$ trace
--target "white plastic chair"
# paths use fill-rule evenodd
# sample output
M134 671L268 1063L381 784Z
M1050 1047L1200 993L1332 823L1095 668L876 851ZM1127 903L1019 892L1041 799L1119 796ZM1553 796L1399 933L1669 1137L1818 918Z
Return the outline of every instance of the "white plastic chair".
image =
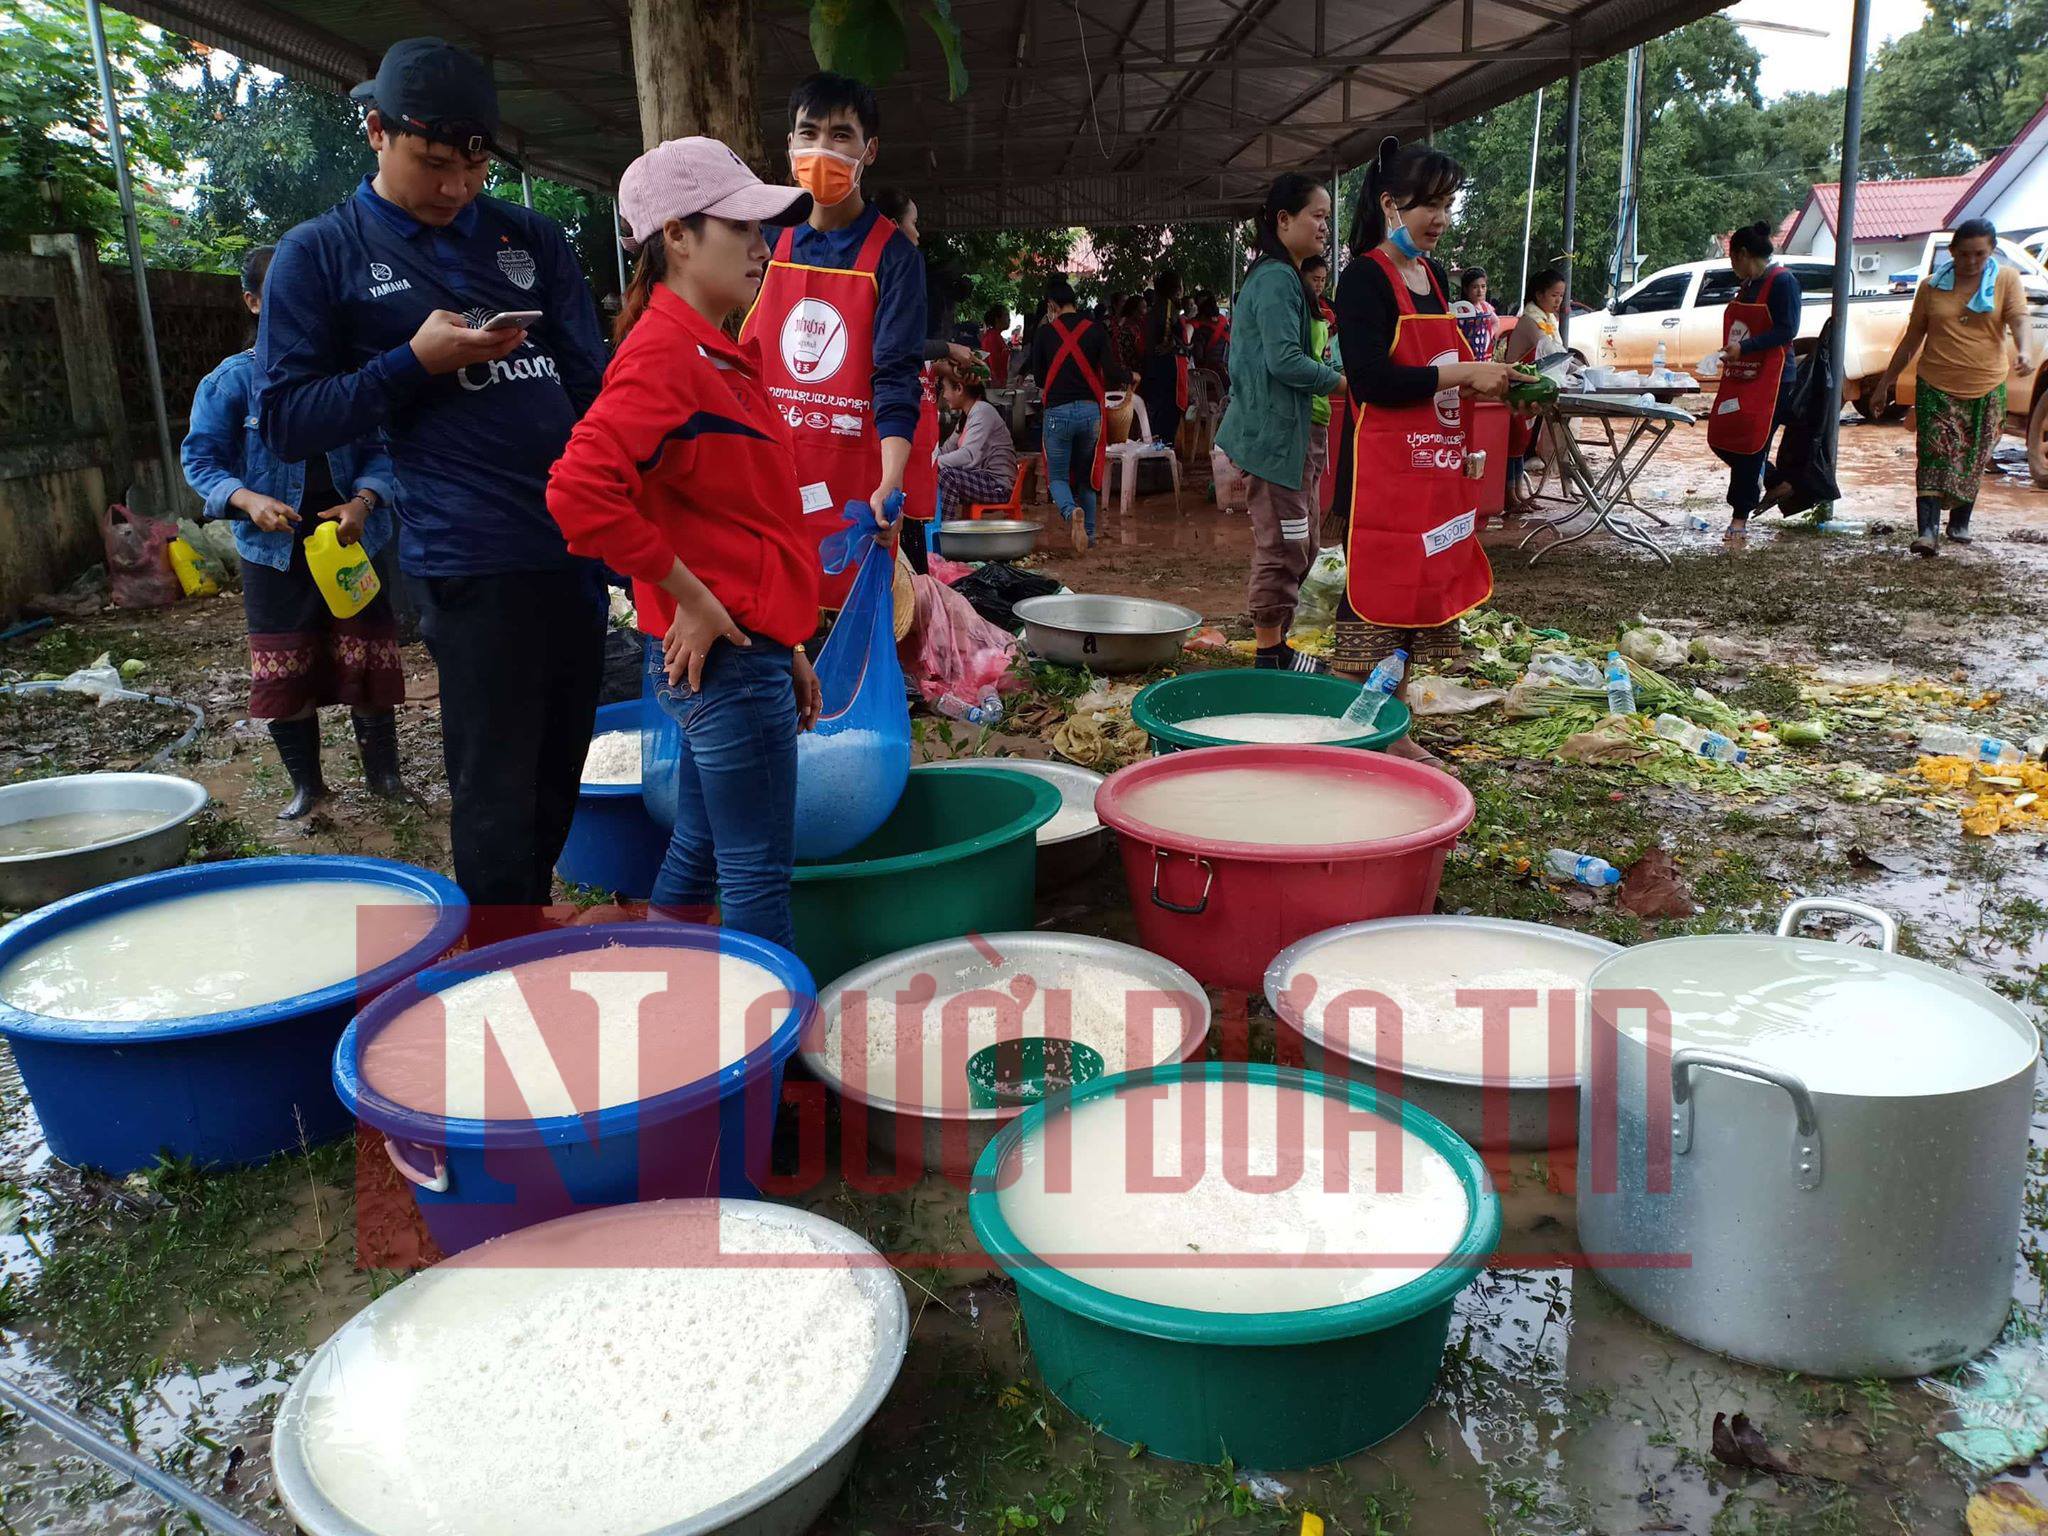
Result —
M1120 515L1128 515L1132 507L1139 463L1149 459L1163 459L1171 468L1175 511L1180 512L1181 477L1179 456L1174 446L1155 443L1143 400L1134 393L1132 397L1135 412L1133 436L1125 442L1108 446L1106 450L1104 498L1120 483L1118 506Z

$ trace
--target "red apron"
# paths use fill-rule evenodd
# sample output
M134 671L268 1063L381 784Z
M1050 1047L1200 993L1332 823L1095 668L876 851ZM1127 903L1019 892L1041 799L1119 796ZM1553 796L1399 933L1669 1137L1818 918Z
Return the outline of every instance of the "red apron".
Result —
M1738 455L1756 454L1766 448L1773 426L1788 348L1778 347L1726 362L1709 422L1708 443L1711 448ZM1767 302L1770 284L1790 277L1785 268L1775 268L1754 302L1731 301L1724 310L1723 347L1769 330L1773 324Z
M896 224L878 214L851 268L822 268L793 262L794 227L782 231L755 303L740 330L741 341L760 340L763 385L773 406L790 425L807 532L816 546L841 529L845 503L869 499L881 477L880 440L874 428L872 391L879 260ZM936 473L931 457L938 440L936 407L928 381L921 381L923 396L904 481L906 515L928 521L936 509ZM820 605L833 610L842 604L855 575L852 567L836 575L821 575Z
M1059 345L1046 369L1046 377L1041 382L1041 393L1049 397L1053 383L1067 363L1075 366L1097 402L1100 421L1089 477L1090 488L1099 494L1103 487L1107 440L1106 393L1101 377L1079 346L1080 330L1069 328L1063 317L1053 316L1044 321L1059 339Z
M1476 536L1478 483L1464 476L1466 425L1458 391L1451 387L1424 401L1390 407L1356 403L1346 589L1352 609L1365 621L1386 626L1432 627L1447 623L1485 601L1492 589L1491 568ZM1439 366L1472 360L1471 350L1456 320L1448 314L1419 314L1407 285L1389 257L1376 248L1367 254L1385 273L1400 310L1389 360L1402 366Z

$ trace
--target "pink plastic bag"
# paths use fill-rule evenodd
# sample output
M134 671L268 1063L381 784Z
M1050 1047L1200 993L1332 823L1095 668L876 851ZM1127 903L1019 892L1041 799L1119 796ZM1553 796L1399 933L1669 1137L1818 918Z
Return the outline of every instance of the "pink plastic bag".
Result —
M1015 692L1023 686L1013 670L1019 647L1017 639L981 617L966 598L929 576L914 575L915 614L910 630L898 647L905 673L928 703L949 695L972 702L990 693Z
M177 525L132 513L124 504L112 504L100 516L100 527L107 564L111 599L115 606L137 608L164 606L181 599L182 589L169 559L169 545L178 537Z
M950 561L936 554L928 557L928 575L950 588L976 568L969 563Z

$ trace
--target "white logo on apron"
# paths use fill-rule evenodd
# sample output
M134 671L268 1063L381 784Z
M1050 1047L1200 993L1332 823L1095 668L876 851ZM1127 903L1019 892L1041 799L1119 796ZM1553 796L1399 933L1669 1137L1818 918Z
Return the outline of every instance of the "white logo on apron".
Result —
M1726 346L1738 348L1749 339L1752 333L1746 322L1738 319L1729 321Z
M1476 522L1475 512L1469 511L1421 534L1425 557L1440 554L1473 535Z
M502 272L514 285L522 290L531 290L535 284L537 273L536 262L527 250L508 247L497 252L497 262Z
M1435 414L1442 425L1450 429L1458 429L1461 424L1461 404L1458 389L1454 386L1439 391L1433 398ZM1429 359L1429 366L1440 368L1463 361L1457 349L1449 349Z
M795 380L817 384L833 377L844 363L847 349L846 320L832 304L820 299L806 296L793 306L780 329L779 344L784 365Z

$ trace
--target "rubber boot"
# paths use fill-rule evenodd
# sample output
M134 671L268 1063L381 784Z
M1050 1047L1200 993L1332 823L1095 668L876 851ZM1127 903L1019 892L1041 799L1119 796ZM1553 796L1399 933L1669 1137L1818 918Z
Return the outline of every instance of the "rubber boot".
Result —
M1966 546L1972 542L1970 525L1974 502L1959 504L1949 512L1947 537L1950 542Z
M1937 499L1929 497L1922 497L1917 499L1917 534L1908 547L1914 554L1925 557L1934 557L1938 552L1938 541L1940 529L1940 506Z
M402 778L394 711L370 712L352 711L351 715L367 786L372 794L387 800L417 802L417 797Z
M321 768L318 714L310 714L302 718L269 722L270 733L294 787L294 795L276 817L280 820L300 820L311 814L328 794Z

